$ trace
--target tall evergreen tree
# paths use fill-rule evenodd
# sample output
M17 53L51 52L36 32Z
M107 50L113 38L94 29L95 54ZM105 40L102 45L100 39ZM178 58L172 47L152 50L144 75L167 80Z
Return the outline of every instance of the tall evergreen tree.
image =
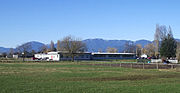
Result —
M170 26L169 29L167 36L164 37L161 44L160 53L162 57L168 58L168 59L172 57L176 57L176 53L177 43L175 39L174 40L173 36Z

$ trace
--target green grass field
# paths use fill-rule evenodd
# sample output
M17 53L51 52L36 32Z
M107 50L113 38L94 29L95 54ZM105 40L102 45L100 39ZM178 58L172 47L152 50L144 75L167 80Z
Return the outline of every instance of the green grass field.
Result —
M21 92L30 93L53 93L51 92L60 93L180 93L180 69L162 70L150 70L134 69L115 67L92 66L81 65L76 63L66 62L68 63L62 63L0 63L0 93L23 93Z

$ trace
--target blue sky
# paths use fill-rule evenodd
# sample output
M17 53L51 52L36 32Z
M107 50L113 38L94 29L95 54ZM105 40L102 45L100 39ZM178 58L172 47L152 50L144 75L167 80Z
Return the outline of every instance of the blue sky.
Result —
M48 44L52 39L55 43L59 39L61 39L66 36L70 35L84 39L95 38L101 38L109 40L115 39L120 40L124 39L129 40L137 40L142 39L153 40L154 36L155 28L156 24L171 25L173 32L175 38L180 38L180 0L0 0L0 46L7 47L15 47L20 44L30 41L38 41Z

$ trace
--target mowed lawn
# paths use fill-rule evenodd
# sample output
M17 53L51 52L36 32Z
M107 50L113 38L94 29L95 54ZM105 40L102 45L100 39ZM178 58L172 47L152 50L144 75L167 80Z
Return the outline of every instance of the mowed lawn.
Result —
M86 65L81 65L76 63L66 62L61 63L0 63L0 93L23 93L21 92L30 93L67 93L180 93L180 69L166 70L149 70L135 69L115 67L110 67Z

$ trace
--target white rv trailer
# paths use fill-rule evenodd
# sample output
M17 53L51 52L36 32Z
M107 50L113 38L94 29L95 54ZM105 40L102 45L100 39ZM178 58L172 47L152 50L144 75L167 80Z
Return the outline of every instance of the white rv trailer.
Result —
M49 52L46 54L35 54L34 57L40 60L48 60L51 61L49 60L55 61L59 61L60 59L60 54L57 53L59 52Z

